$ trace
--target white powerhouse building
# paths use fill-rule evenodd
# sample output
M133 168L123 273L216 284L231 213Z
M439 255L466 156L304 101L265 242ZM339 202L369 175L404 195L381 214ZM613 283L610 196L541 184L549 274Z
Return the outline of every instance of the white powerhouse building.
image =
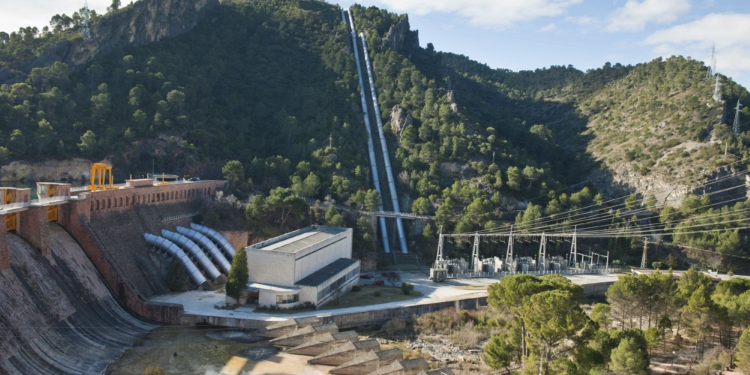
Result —
M245 248L248 260L249 276L248 291L257 295L259 306L289 308L307 302L320 306L335 298L337 294L345 293L358 283L359 277L360 261L351 258L352 252L352 228L310 226Z

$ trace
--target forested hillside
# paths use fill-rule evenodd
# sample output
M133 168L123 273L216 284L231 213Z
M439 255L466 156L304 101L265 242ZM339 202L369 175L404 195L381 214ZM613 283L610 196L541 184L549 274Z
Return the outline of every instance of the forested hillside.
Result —
M701 62L679 56L631 66L611 64L585 72L566 65L521 72L490 68L467 57L436 51L429 42L422 49L416 32L409 29L408 17L373 7L352 7L356 28L366 34L400 196L407 211L436 215L436 223L427 226L418 241L422 250L431 249L436 230L463 232L502 227L514 222L530 229L545 215L568 226L576 224L569 210L596 210L617 194L640 192L627 207L613 207L606 225L632 227L694 219L721 206L687 205L660 217L668 191L685 191L671 205L677 205L711 170L728 164L733 172L746 170L750 135L733 136L726 124L736 100L749 101L748 91L722 75L722 102L712 100L713 84ZM33 69L23 81L0 85L0 155L1 161L63 159L78 156L94 160L111 159L120 178L150 171L153 158L159 170L218 178L228 160L237 160L222 173L232 179L233 194L244 201L251 193L259 197L248 207L248 219L255 225L267 225L282 230L305 222L306 209L294 196L365 208L378 207L369 178L366 143L350 38L337 6L314 0L273 0L265 1L227 1L208 12L196 27L183 35L140 46L124 45L76 69L61 63ZM13 70L62 40L79 41L80 18L57 15L47 30L24 29L0 36L0 67ZM738 231L736 239L715 238L685 239L715 250L729 242L729 251L739 251L747 236ZM341 223L342 217L333 211L323 220ZM92 23L107 22L109 14L93 16ZM620 249L619 239L602 245ZM300 220L285 220L290 211ZM366 232L366 222L355 225ZM743 109L743 123L750 113Z

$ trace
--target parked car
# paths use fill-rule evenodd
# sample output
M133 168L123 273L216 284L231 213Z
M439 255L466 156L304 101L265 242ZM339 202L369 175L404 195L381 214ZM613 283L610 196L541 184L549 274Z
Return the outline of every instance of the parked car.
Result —
M377 280L373 282L373 285L380 286L384 286L384 281L382 280Z
M371 279L372 277L371 275L365 274L361 274L360 277L360 279Z

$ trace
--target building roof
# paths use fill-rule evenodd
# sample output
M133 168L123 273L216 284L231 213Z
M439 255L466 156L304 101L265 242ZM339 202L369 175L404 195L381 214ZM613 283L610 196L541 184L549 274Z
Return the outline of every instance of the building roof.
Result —
M296 253L318 243L322 242L330 238L347 231L347 228L328 227L318 226L312 226L293 232L250 246L250 248L258 250L263 250L288 253Z
M358 260L346 258L340 258L295 283L296 285L311 286L317 286L332 278L352 265L359 262Z

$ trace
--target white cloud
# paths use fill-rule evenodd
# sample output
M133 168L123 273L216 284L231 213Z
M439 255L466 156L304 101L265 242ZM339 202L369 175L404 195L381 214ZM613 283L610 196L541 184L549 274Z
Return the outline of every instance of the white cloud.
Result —
M542 33L550 32L556 29L556 27L555 23L551 23L538 29L539 32L544 32Z
M709 14L698 20L657 31L645 38L644 43L653 46L653 52L659 55L666 56L677 54L689 56L709 63L711 46L715 44L717 53L717 69L724 74L731 76L735 74L740 74L744 75L750 72L750 41L747 37L750 33L750 14Z
M376 2L392 11L413 13L422 15L435 12L448 13L454 13L469 19L471 23L477 26L501 29L511 27L518 23L544 17L552 17L564 14L569 7L579 3L584 0L477 0L466 1L445 0L376 0Z
M84 0L24 0L22 1L13 1L12 5L3 6L4 11L0 13L0 31L10 32L17 31L19 27L36 26L41 30L44 26L49 26L49 20L56 14L60 14L64 13L70 16L84 6ZM113 2L110 0L88 0L89 7L99 13L106 13L106 8ZM129 4L129 0L122 1L123 5ZM7 0L0 0L1 6Z
M586 16L582 16L580 17L566 17L566 21L573 23L579 26L586 27L594 26L598 24L600 22L595 18Z
M624 6L616 9L609 17L609 23L605 29L610 32L625 31L642 31L648 23L668 24L677 20L678 16L689 11L691 7L689 0L628 0Z

